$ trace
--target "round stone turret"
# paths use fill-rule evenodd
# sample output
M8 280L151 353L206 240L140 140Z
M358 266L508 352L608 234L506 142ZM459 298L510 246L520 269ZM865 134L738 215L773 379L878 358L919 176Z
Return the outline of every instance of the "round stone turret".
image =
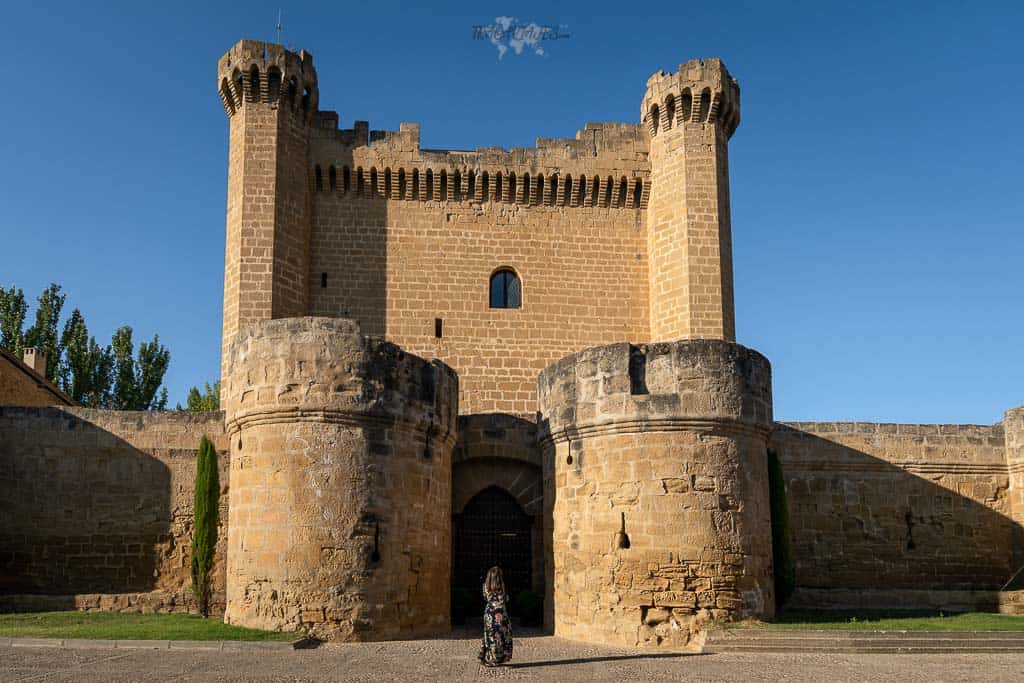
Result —
M244 328L230 345L222 396L230 442L231 464L227 572L226 622L256 628L287 630L305 629L320 637L347 640L377 640L444 634L450 630L451 460L456 430L458 383L454 370L438 361L426 361L390 343L362 336L354 321L328 318L286 318L256 323Z
M692 340L634 346L625 343L592 348L563 359L542 372L539 379L539 432L543 453L548 551L548 621L557 636L620 645L685 646L696 619L772 618L774 611L770 514L767 466L767 439L772 421L770 364L762 354L723 340Z

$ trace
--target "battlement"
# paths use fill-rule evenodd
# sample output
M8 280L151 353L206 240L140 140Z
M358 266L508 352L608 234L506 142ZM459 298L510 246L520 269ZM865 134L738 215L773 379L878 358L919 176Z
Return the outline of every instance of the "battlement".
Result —
M317 78L312 55L306 51L292 52L277 44L251 40L242 40L234 45L218 62L218 92L226 113L229 117L248 103L283 105L294 111L299 111L311 119L317 110L318 102Z
M677 72L668 74L660 70L648 79L647 88L641 107L641 118L653 139L659 132L669 130L682 123L719 123L728 138L734 133L740 122L739 83L730 75L723 62L717 58L691 60L681 64Z
M571 138L538 138L534 148L480 147L474 150L429 150L420 148L420 124L402 123L398 131L374 131L366 121L356 121L352 129L337 129L337 114L321 111L313 147L312 186L316 192L349 194L400 200L501 202L525 205L622 208L644 208L649 190L649 170L647 138L638 124L608 123L588 123Z

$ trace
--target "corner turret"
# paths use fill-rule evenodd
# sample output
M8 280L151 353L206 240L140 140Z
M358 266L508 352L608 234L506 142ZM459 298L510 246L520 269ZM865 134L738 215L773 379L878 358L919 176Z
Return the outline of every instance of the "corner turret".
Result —
M244 39L232 47L217 63L218 92L230 124L222 358L222 375L228 346L243 326L264 320L305 315L308 311L308 273L310 228L310 137L317 120L318 99L317 76L310 53L289 51L279 45Z
M652 341L703 338L735 340L728 163L728 141L739 125L739 86L719 58L684 62L676 73L659 72L649 77L640 115L650 137L651 191L647 214L649 259L651 337Z

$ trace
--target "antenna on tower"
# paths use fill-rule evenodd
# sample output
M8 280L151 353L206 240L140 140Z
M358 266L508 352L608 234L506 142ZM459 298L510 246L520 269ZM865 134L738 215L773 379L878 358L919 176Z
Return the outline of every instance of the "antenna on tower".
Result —
M278 18L276 26L277 42L280 46L281 42L281 38L282 28L281 17L282 13L280 8L279 11Z

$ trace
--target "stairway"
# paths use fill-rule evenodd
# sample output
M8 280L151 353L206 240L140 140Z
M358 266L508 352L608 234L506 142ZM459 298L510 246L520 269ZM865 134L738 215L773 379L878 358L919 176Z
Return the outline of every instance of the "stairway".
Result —
M972 632L782 630L755 628L739 629L709 630L703 648L703 653L847 653L913 654L934 653L1024 653L1024 632L994 631Z

